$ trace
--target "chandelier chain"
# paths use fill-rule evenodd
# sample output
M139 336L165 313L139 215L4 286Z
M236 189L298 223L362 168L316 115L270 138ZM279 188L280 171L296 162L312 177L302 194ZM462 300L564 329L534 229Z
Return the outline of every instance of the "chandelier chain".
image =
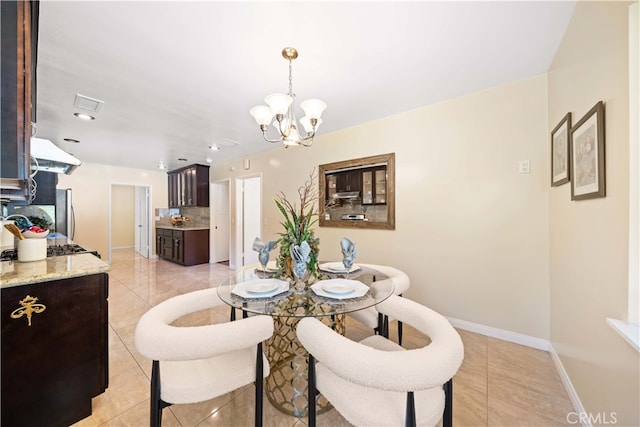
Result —
M290 58L289 63L289 95L293 97L292 86L292 61Z

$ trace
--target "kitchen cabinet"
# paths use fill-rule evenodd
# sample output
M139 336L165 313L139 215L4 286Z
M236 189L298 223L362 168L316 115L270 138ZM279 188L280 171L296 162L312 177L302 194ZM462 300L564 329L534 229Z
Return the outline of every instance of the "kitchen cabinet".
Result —
M206 263L209 262L209 229L184 230L172 229L156 228L156 253L161 258L187 266Z
M168 193L169 207L188 207L192 206L209 207L209 166L196 164L168 172Z
M2 407L1 422L2 426L68 426L92 414L91 399L105 391L108 385L108 274L101 273L5 288L1 289L1 320L2 324L1 345L1 403Z
M172 255L173 246L172 231L164 229L158 228L156 230L156 252L159 257L171 259Z
M387 173L386 166L378 167L367 169L362 172L362 205L386 204L387 200Z
M362 174L361 170L351 170L349 171L341 172L336 174L336 192L352 192L361 190L362 182Z
M1 140L0 197L3 202L14 201L28 201L30 184L30 140L32 133L32 121L35 121L35 73L37 45L38 1L2 1L1 6L0 20L2 60L0 65L2 78L1 89L2 94L1 105Z

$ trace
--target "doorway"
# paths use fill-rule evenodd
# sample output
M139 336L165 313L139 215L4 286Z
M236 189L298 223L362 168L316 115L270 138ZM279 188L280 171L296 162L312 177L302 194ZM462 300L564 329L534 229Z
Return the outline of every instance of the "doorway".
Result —
M230 185L230 181L226 180L219 182L214 182L211 188L212 213L211 220L211 239L210 246L212 249L211 263L225 263L229 264L230 258Z
M110 188L109 203L109 231L108 254L109 263L112 258L112 250L123 248L132 248L144 258L149 258L151 251L151 230L150 226L151 220L151 190L149 186L140 186L124 184L112 184Z
M261 196L261 176L249 177L236 179L236 257L239 267L258 262L257 252L252 250L253 241L257 237L261 237L261 222L262 214L261 209L262 205Z

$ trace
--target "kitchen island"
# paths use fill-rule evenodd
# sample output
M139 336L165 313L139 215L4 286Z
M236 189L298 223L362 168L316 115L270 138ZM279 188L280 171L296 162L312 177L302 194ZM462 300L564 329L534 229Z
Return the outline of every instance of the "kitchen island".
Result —
M96 256L88 254L80 254L63 256L49 257L45 260L40 261L28 262L6 261L0 262L0 289L31 284L39 282L45 282L68 278L78 277L108 272L110 266Z
M1 362L2 366L1 393L2 405L1 424L28 426L67 426L91 415L91 399L105 391L108 385L108 275L109 265L90 253L50 256L46 260L30 262L0 261L1 319Z

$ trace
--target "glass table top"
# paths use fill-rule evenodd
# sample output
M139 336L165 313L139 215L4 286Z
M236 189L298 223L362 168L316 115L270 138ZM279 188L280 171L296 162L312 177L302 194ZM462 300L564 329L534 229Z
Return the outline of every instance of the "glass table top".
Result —
M281 277L276 273L262 272L260 264L252 264L236 271L219 284L217 289L219 297L230 306L252 313L269 315L275 317L321 317L347 313L372 307L388 298L394 292L394 284L385 274L367 266L359 266L358 270L346 274L319 270L318 278L311 277L302 290L301 283L295 284L294 280Z

